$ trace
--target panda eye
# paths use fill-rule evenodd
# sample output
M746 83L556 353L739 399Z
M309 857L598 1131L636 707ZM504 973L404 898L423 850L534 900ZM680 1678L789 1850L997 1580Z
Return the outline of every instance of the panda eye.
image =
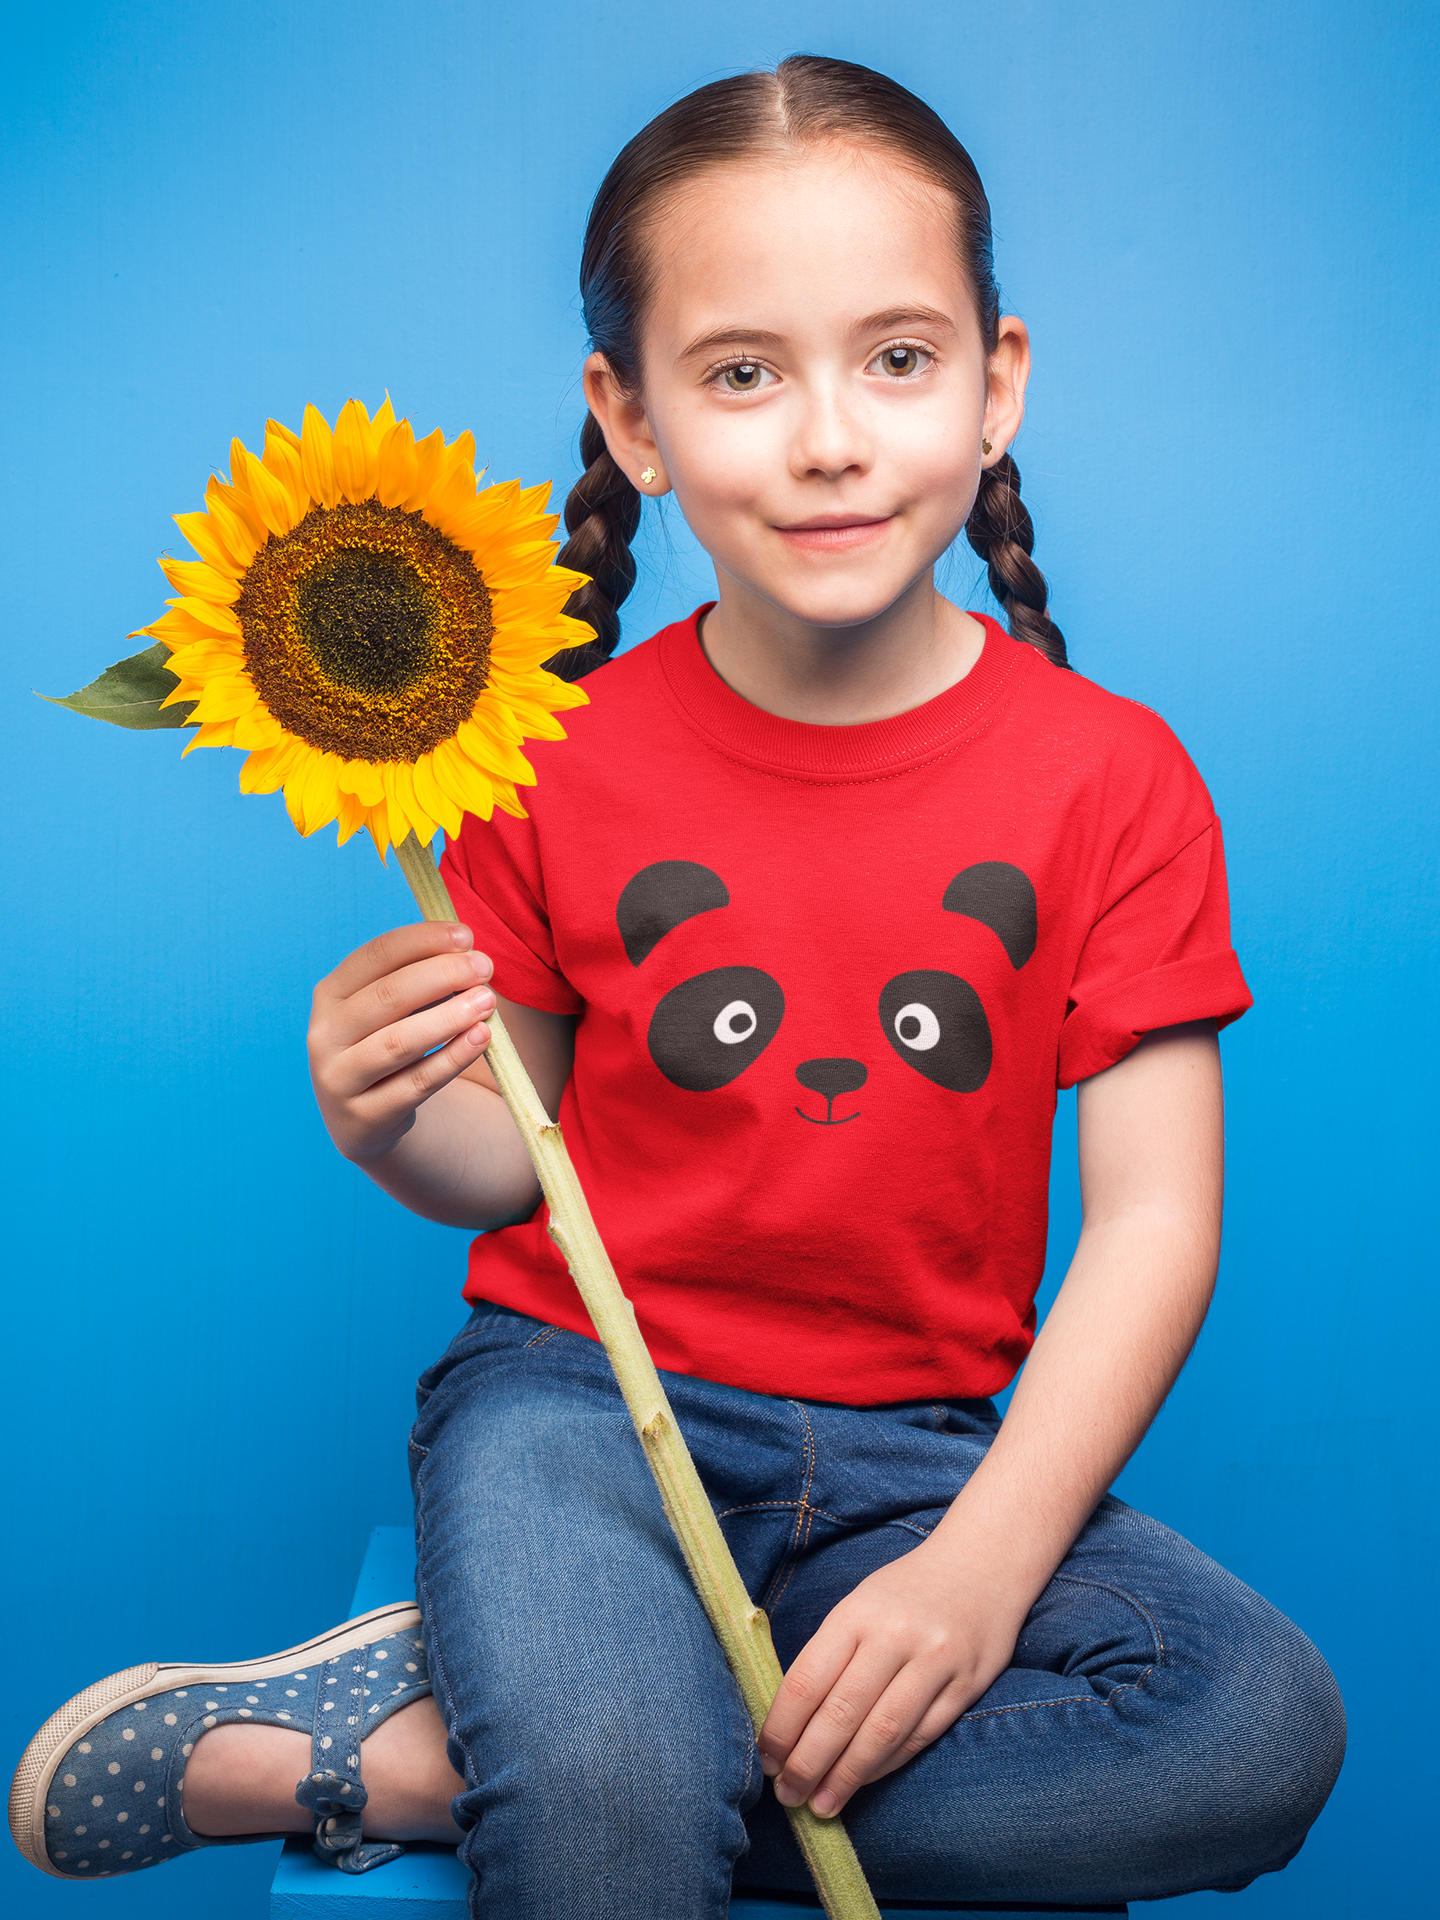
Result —
M754 1008L748 1001L737 999L729 1002L716 1017L712 1027L715 1037L725 1045L735 1045L750 1038L758 1028L759 1020Z
M923 1003L916 1001L905 1004L894 1017L893 1024L895 1032L906 1047L916 1051L929 1051L937 1045L941 1037L940 1021L934 1011Z
M879 1007L881 1025L894 1051L915 1071L940 1086L959 1092L975 1092L986 1082L992 1062L992 1039L984 1009L976 991L961 977L936 970L916 970L893 978L881 992Z
M684 981L663 996L652 1015L647 1037L648 1052L659 1071L673 1084L690 1092L712 1092L731 1083L759 1058L778 1031L784 1012L784 994L777 981L756 967L736 966L712 970Z

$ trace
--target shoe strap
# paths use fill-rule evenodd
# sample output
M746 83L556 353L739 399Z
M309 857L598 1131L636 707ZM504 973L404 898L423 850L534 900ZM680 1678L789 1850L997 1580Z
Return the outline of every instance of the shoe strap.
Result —
M316 1816L314 1853L349 1873L360 1873L399 1857L405 1849L398 1844L362 1840L363 1811L369 1797L361 1778L360 1757L369 1688L366 1683L367 1649L361 1647L325 1662L319 1671L313 1718L311 1770L296 1786L295 1801Z

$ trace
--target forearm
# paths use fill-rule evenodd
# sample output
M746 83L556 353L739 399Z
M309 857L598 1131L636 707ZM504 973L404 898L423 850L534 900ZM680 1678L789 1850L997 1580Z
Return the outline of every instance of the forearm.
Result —
M932 1536L934 1549L962 1557L970 1569L978 1567L1019 1624L1148 1428L1185 1360L1206 1312L1216 1271L1212 1237L1171 1216L1138 1212L1086 1227L1068 1274L1028 1360L1001 1428L989 1453Z
M1028 1359L996 1442L933 1536L935 1547L984 1566L1022 1619L1153 1419L1188 1355L1208 1307L1218 1263L1223 1172L1223 1119L1217 1044L1208 1026L1154 1034L1123 1062L1080 1088L1080 1168L1085 1221L1072 1265Z
M498 1092L462 1076L434 1093L416 1110L410 1127L388 1151L369 1157L351 1156L366 1175L410 1211L438 1223L480 1232L529 1218L541 1199L539 1183L525 1147Z

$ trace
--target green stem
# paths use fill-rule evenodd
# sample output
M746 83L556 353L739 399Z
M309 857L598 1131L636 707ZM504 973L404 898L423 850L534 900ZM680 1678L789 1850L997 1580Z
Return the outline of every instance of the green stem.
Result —
M696 1587L758 1733L782 1679L766 1616L750 1599L673 1414L635 1318L598 1233L558 1124L549 1118L497 1011L491 1018L488 1063L535 1166L550 1212L549 1232L560 1249L611 1364ZM805 1806L786 1809L829 1920L879 1920L879 1912L841 1820L822 1820ZM426 920L458 920L431 853L413 834L396 848L399 863Z

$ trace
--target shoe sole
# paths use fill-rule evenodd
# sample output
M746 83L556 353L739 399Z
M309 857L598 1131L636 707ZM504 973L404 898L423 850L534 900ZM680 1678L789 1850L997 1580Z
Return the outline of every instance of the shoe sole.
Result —
M301 1664L318 1663L392 1633L419 1626L422 1615L413 1601L377 1608L303 1644L256 1661L219 1664L147 1663L116 1672L81 1691L50 1716L26 1748L13 1779L9 1797L9 1826L15 1845L32 1865L52 1877L73 1879L50 1863L45 1844L45 1811L49 1786L64 1754L76 1740L121 1707L177 1687L227 1684L230 1680L278 1678Z

